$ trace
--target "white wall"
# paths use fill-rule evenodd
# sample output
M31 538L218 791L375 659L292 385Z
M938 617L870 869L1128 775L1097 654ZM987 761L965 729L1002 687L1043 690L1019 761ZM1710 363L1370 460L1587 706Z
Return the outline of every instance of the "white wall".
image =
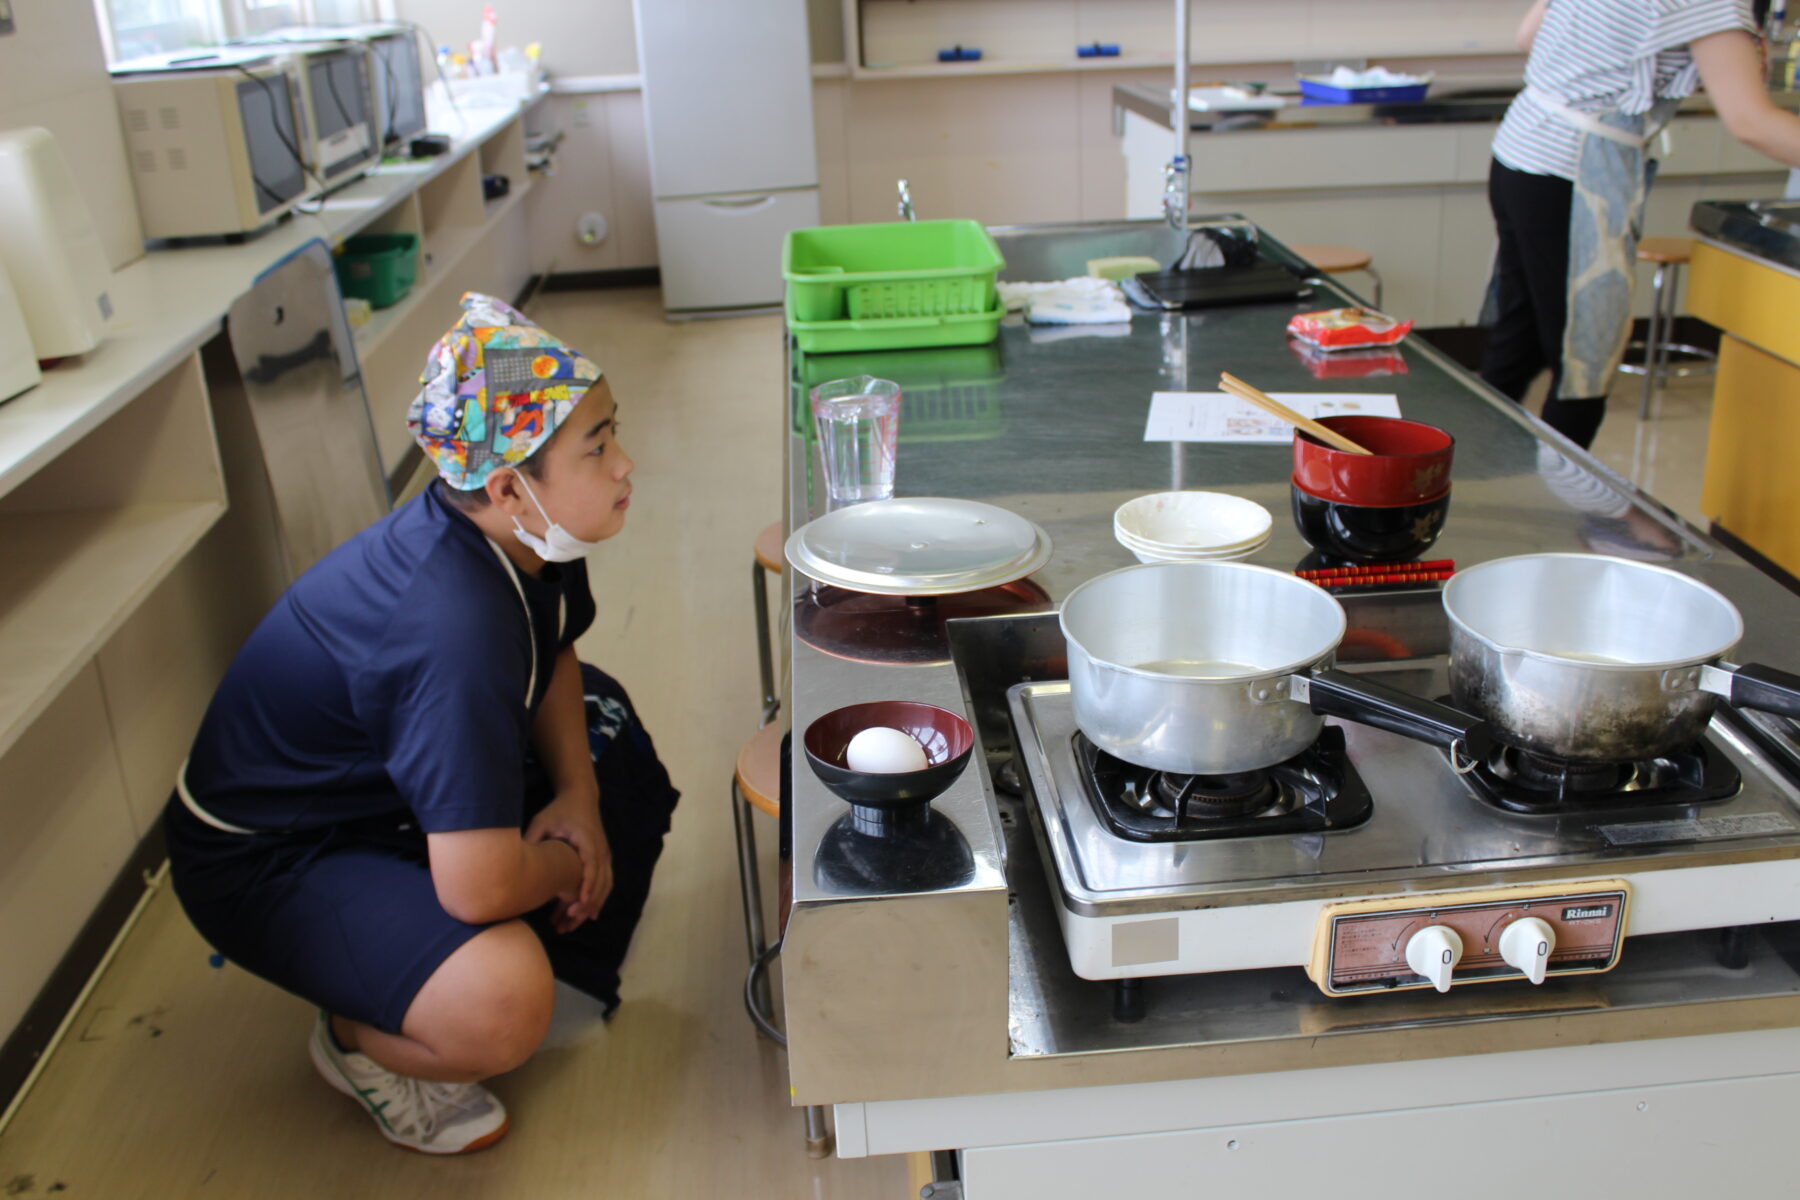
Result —
M859 81L830 76L815 81L814 106L823 218L832 223L891 220L895 178L909 178L920 213L1004 223L1116 218L1125 215L1123 158L1111 125L1111 88L1116 82L1163 82L1167 69ZM558 273L654 266L656 254L641 100L636 92L554 96L539 122L565 131L556 177L543 181L531 197L533 262L550 261ZM519 0L502 9L501 43L541 42L553 78L629 75L637 72L631 0ZM1428 0L1358 0L1359 37L1401 45L1444 44L1456 14L1487 38L1502 9L1512 21L1513 0ZM1227 37L1221 36L1224 0L1196 0L1197 9L1211 14L1196 45L1215 58L1322 36L1318 0L1280 0L1255 16L1237 10ZM426 25L440 42L464 44L477 30L482 0L393 0L397 16ZM843 54L843 0L807 0L814 62L839 62ZM1416 59L1423 70L1516 71L1517 59ZM598 247L583 246L574 235L576 219L591 210L607 217L610 234ZM1234 64L1233 77L1276 79L1292 76L1290 61ZM1008 0L994 14L1015 22L1068 0ZM927 4L950 20L972 11L967 5ZM1117 0L1147 21L1146 0ZM1298 32L1286 22L1302 8Z
M0 38L0 130L39 125L54 134L85 197L115 269L143 254L143 244L133 187L93 6L89 0L13 0L16 34Z

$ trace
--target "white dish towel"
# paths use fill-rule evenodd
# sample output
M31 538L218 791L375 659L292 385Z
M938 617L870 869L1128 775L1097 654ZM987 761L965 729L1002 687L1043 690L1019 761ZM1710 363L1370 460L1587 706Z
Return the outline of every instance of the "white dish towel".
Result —
M997 282L996 288L1008 311L1023 309L1027 323L1051 325L1128 323L1132 312L1119 286L1111 281L1084 276L1053 282Z

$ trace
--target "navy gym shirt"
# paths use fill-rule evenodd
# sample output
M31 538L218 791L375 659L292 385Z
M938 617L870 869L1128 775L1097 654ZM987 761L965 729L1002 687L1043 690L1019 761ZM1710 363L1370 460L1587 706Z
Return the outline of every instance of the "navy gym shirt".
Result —
M185 776L195 802L222 821L256 830L302 830L409 812L424 832L520 826L531 722L547 688L557 652L586 630L595 614L584 563L549 564L538 579L519 571L537 642L537 681L528 705L525 693L533 662L524 605L505 566L478 527L439 496L438 484L329 553L290 587L254 631L226 673L197 734Z

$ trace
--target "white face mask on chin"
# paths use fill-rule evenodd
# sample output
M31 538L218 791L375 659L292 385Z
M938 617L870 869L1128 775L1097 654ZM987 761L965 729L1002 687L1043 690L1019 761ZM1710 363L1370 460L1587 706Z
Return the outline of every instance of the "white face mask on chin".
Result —
M601 544L597 541L587 541L577 538L552 519L533 492L523 473L519 471L516 476L547 524L546 533L541 537L525 529L515 516L513 520L515 538L547 562L569 562L585 557Z

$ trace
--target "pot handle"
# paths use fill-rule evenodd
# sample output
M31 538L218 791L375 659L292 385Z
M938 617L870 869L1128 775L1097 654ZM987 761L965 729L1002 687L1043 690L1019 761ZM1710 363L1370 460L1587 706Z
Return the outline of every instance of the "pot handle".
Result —
M1492 744L1487 722L1464 712L1343 671L1331 669L1293 678L1306 681L1305 696L1297 695L1317 713L1344 718L1448 749L1459 772L1464 772L1486 758Z
M1761 710L1800 720L1800 676L1760 664L1746 664L1739 666L1721 663L1717 669L1702 669L1701 689L1722 695L1733 706Z

